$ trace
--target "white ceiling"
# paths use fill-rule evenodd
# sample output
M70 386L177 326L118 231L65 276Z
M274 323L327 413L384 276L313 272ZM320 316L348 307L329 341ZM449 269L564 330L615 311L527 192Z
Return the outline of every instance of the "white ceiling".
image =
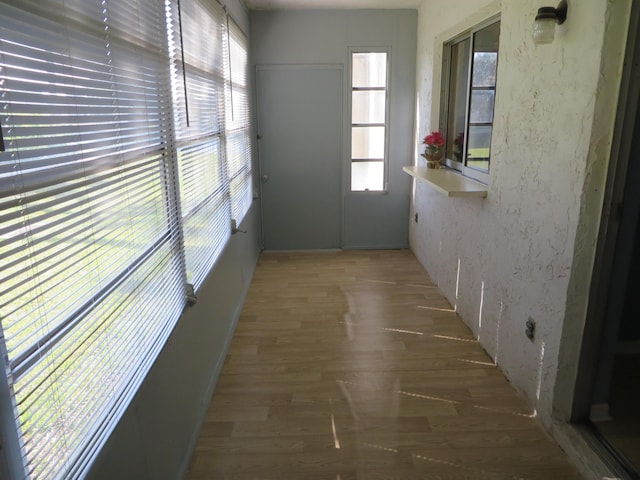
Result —
M408 9L406 8L415 9L423 0L244 0L244 2L249 9L254 10L289 9Z

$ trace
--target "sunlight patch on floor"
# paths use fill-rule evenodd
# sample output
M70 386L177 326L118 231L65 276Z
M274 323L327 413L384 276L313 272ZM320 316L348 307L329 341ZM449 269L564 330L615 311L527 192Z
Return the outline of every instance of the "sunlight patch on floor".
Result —
M429 285L411 284L406 284L406 286L411 287L421 288L430 289L437 289L438 287L434 285Z
M417 454L413 454L412 456L417 459L429 462L438 463L436 464L444 465L459 469L484 475L489 475L493 476L497 473L481 469L473 468L451 462L444 460L438 459ZM513 478L518 478L517 476Z
M398 390L393 393L398 393L407 396L416 398L429 400L443 402L451 404L460 404L463 402L436 397L420 394L414 393Z
M477 343L477 340L473 339L466 339L458 337L449 336L443 335L437 335L433 334L432 337L441 339L458 341L463 342L473 343Z
M492 362L487 362L472 360L458 358L456 360L467 363L480 365L485 366L495 367L496 365Z
M340 324L347 324L353 326L359 326L371 329L378 330L386 331L396 333L400 333L409 334L421 336L425 334L422 332L413 331L393 328L385 327L378 327L367 325L369 324L362 323L343 321L340 322Z
M329 401L331 409L331 421L334 444L335 449L340 449L340 442L338 437L337 432L334 413L333 404L333 403L330 397Z
M371 279L361 279L362 281L367 282L374 283L378 283L388 285L398 285L398 283L396 282L379 280Z
M399 450L378 445L377 445L365 443L363 445L374 449L379 450L385 451L393 453L399 453Z
M478 323L478 331L477 340L480 341L480 337L482 329L482 320L484 301L485 287L485 283L486 282L482 281L481 286L481 295L479 308Z
M440 308L424 306L417 306L418 309L431 310L431 311L448 312L455 313L455 309L447 308Z
M457 304L459 296L459 291L460 273L461 261L459 257L458 259L457 269L456 278L455 303L454 308L455 311L457 311Z

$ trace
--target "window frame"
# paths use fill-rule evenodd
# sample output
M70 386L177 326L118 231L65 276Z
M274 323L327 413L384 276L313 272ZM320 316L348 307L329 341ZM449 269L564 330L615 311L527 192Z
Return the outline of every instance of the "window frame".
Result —
M348 85L348 95L347 104L348 114L347 137L348 167L348 171L346 176L348 184L348 192L354 194L368 194L379 195L388 193L389 161L390 115L390 102L391 90L390 86L391 78L391 47L386 47L349 47L349 54ZM384 87L385 97L385 114L384 125L378 124L373 124L353 123L353 91L381 91L382 87L360 87L354 88L353 83L353 60L354 54L361 54L364 53L386 53L386 86ZM381 126L385 129L384 136L384 158L379 162L383 164L383 185L381 190L354 190L352 182L353 168L353 163L360 163L370 161L379 161L368 159L358 159L354 160L352 156L352 132L354 127L362 127L365 126Z
M43 210L42 217L48 220L54 214L62 219L56 219L50 223L80 222L81 220L73 217L71 209L63 210L68 203L72 207L79 205L88 211L94 206L90 201L83 204L75 199L90 195L92 176L106 177L104 189L101 182L95 191L104 195L96 198L96 203L106 202L111 199L111 190L121 193L119 207L102 211L103 215L91 215L92 224L82 231L92 233L86 235L90 247L107 240L113 243L126 243L127 239L122 234L114 239L108 238L104 231L99 231L101 235L93 234L101 222L111 229L111 219L125 218L125 212L121 203L135 212L126 217L135 228L143 222L132 222L143 215L135 209L139 205L131 200L131 205L124 203L128 196L145 200L161 196L161 200L155 200L152 205L156 208L148 208L157 218L151 225L161 231L153 239L143 242L137 236L132 244L143 243L141 247L136 246L134 253L118 263L115 261L125 257L103 255L93 262L99 266L113 265L113 275L101 277L89 293L78 292L78 308L74 306L72 313L59 313L60 322L55 323L46 318L54 308L47 305L41 322L45 327L39 327L33 336L36 342L17 340L13 343L22 348L24 343L29 349L25 355L20 351L17 354L8 353L7 345L12 334L5 326L13 327L14 311L0 319L0 366L4 368L5 376L0 379L0 444L3 452L0 452L0 477L29 478L38 465L50 461L52 465L43 475L84 477L101 452L112 432L126 412L188 304L195 302L194 287L187 277L188 266L185 259L187 240L185 239L185 223L183 213L186 202L181 196L178 148L191 145L200 139L197 135L176 135L179 129L175 120L181 110L174 104L178 95L172 87L171 62L182 63L181 72L194 66L184 62L184 49L178 57L171 56L168 38L173 27L168 24L169 13L174 0L140 0L140 11L152 1L157 14L154 18L159 20L152 25L153 28L127 31L119 23L115 28L110 19L128 19L126 1L113 7L108 18L103 11L99 18L99 10L91 10L95 5L83 5L79 0L75 4L80 14L70 8L71 15L48 11L45 6L36 3L15 6L10 2L4 7L8 10L15 10L5 16L11 20L24 18L37 20L46 26L39 30L53 37L64 35L58 31L62 30L72 47L78 47L69 40L79 33L96 40L94 43L80 44L73 58L67 50L61 50L55 41L50 51L39 43L25 40L17 45L59 56L58 64L34 54L33 57L25 57L27 61L43 62L31 71L40 72L40 65L45 65L40 73L53 76L65 74L64 81L49 82L50 85L66 85L65 88L77 88L79 97L91 90L82 81L98 83L102 77L95 76L85 64L92 62L110 73L113 78L118 77L112 72L132 71L131 77L123 76L127 81L119 82L128 85L130 89L124 92L122 106L118 103L113 104L127 112L121 116L128 118L136 116L131 122L123 122L127 128L118 128L118 139L125 137L130 144L133 130L141 129L149 139L143 148L125 150L119 143L115 153L103 153L106 160L93 169L81 169L79 167L70 173L74 174L61 185L51 183L57 187L51 191L41 192L43 181L54 182L44 174L25 172L10 176L6 171L0 176L6 186L16 177L22 185L16 188L17 193L12 193L12 189L0 192L0 217L9 220L2 226L9 234L3 240L14 251L13 237L26 238L31 246L35 241L45 245L51 251L41 263L44 265L45 260L52 264L46 268L59 276L59 272L72 271L81 262L66 261L69 259L74 260L73 253L68 253L67 257L60 259L62 255L47 244L53 233L42 240L38 238L36 230L48 228L42 221L31 231L30 226L38 222L31 220L31 210ZM27 443L40 447L41 444L47 447L57 442L24 441L34 437L26 435L24 426L28 424L21 419L34 409L20 405L16 387L22 377L28 380L24 382L27 387L22 390L30 392L51 379L52 384L58 381L59 373L55 375L45 370L41 377L44 382L30 380L23 372L46 362L46 353L70 338L81 337L81 347L97 345L84 340L85 337L104 336L107 341L115 345L115 349L107 351L120 361L116 366L125 365L121 369L124 373L118 377L111 372L107 376L114 377L113 394L107 397L96 387L95 392L91 388L106 376L99 376L112 365L104 363L98 365L99 368L87 369L77 358L83 359L80 347L61 350L64 355L58 355L73 364L74 370L88 371L73 385L74 389L82 389L83 399L95 400L97 406L91 415L84 415L88 419L80 427L70 425L72 448L54 450L59 459L63 454L68 456L63 462L52 459L34 449L35 454L25 448ZM54 156L49 150L55 141L60 149L61 141L56 139L70 133L56 131L45 140L39 140L45 135L25 136L24 129L33 125L20 125L11 109L26 101L12 99L10 94L0 102L0 107L6 107L0 119L0 159L4 160L15 154L17 159L16 166L21 166L32 159L26 151L35 145L35 149L47 150L37 161L51 163ZM230 188L233 178L239 178L239 174L234 177L227 167L226 139L230 135L225 122L224 106L220 105L219 128L215 132L205 132L204 138L214 138L219 142L220 172L225 178L221 185L198 200L202 203L192 210L197 210L211 195L216 195L224 200L216 203L216 217L223 217L223 220L218 222L207 219L207 226L213 223L224 231L222 245L216 249L215 258L205 266L200 283L214 269L216 260L231 239L232 208L229 203L234 200L234 192ZM33 76L5 75L4 68L9 72L28 70L3 58L7 56L7 47L1 43L11 41L12 30L16 30L11 24L6 27L10 34L0 42L0 55L4 65L0 65L0 79L11 78L6 84L19 81L35 82ZM40 258L30 250L12 263L29 273L31 281L35 287L29 287L30 290L39 289L46 281L42 279L45 275L39 272L35 275L22 266L31 262L39 263ZM126 329L122 327L116 333L120 333L122 337L134 338L134 335L124 335L125 334L136 333L135 339L141 338L140 330L150 330L151 327L158 327L143 339L145 342L139 341L134 347L124 350L122 346L134 342L118 341L118 335L113 335L111 330L102 329L102 324L114 324L126 323ZM247 104L247 133L245 136L249 146L243 159L248 163L248 169L242 170L249 185L253 185L251 140L249 134L253 121ZM32 400L41 394L33 394L28 403L36 405L38 417L47 422L47 427L55 422L53 409L48 406L48 402ZM48 109L56 105L56 96L46 92L48 101L43 100L29 105L38 105L32 116L47 118ZM105 131L84 130L74 135L81 138L83 133L88 139L66 143L70 145L91 145L94 148L87 151L98 150L95 137ZM69 99L69 105L76 108L75 117L73 113L50 115L56 118L70 118L67 123L80 122L77 111L78 106L95 107L75 100L76 96L65 95L64 98ZM129 65L152 70L156 88L139 85L137 81L145 76ZM222 71L216 84L224 103L228 94L226 87L232 83L231 77L227 78L227 72ZM238 216L244 216L250 208L253 200L252 191L243 191L244 202L239 199ZM125 90L117 89L118 81L102 82L100 90L92 84L90 87L116 96ZM60 407L60 419L83 410L75 407L80 403L76 397L67 402L71 407ZM150 180L148 175L143 176L136 169L138 164L152 164L158 177ZM24 204L20 208L26 213L13 213L10 201L7 201L4 197L20 196ZM242 35L246 35L225 10L216 25L225 20L227 33L231 22ZM184 88L185 103L180 108L187 112L187 104L191 101L186 90L186 75L180 76L178 83ZM154 41L138 40L136 34L152 31L158 37ZM229 47L224 41L229 36L221 35L220 57L228 57ZM151 97L150 105L143 108L134 103L132 99ZM99 311L95 316L101 318L87 327L77 327L87 323L86 320L94 311ZM22 96L40 94L35 89L13 89ZM69 228L63 231L62 227L57 227L54 233L71 237L75 234ZM17 293L15 298L23 299L22 285L28 282L20 280L15 288ZM79 153L77 163L88 163L90 159L85 157L96 153ZM43 360L30 353L35 346L43 352ZM18 224L17 219L25 218L29 228L13 227ZM125 65L125 60L129 60L133 51L139 54L135 61ZM47 388L42 396L53 398L51 393L57 387ZM147 96L132 93L134 87L144 89ZM106 104L101 96L99 106L111 105L115 100L108 99ZM5 82L0 83L0 93L12 90L5 86ZM80 73L76 77L65 72L77 68ZM70 195L61 199L53 194L59 191ZM155 295L169 292L171 295L161 295L161 301L155 301ZM58 269L58 264L66 262L71 266ZM8 294L0 291L0 300L4 301ZM247 83L247 98L250 98L251 85ZM56 209L54 213L45 212L45 208ZM135 232L136 236L140 231L130 227L128 231ZM136 122L143 126L131 127L130 124ZM23 144L12 145L18 138ZM45 122L34 126L43 129ZM182 45L182 24L179 30ZM145 160L147 155L155 158L151 160ZM182 11L172 16L181 17ZM197 0L205 6L206 0ZM66 282L72 275L68 275L63 280ZM104 59L104 62L96 61L95 58ZM199 110L196 108L192 110L192 115ZM149 9L145 9L145 15L149 15ZM90 55L85 48L91 47ZM110 194L106 201L105 191ZM46 302L37 303L38 308ZM112 61L114 66L106 68ZM87 124L97 123L94 119ZM35 37L29 30L29 37ZM76 377L66 376L75 381ZM59 241L61 245L67 237ZM91 381L83 381L87 376ZM55 410L62 404L59 401ZM104 34L108 27L110 33ZM51 90L58 96L57 90ZM82 193L76 193L76 190L82 190ZM113 317L113 321L104 319ZM41 201L40 207L35 202ZM136 362L129 362L132 357ZM40 200L52 198L45 202ZM46 331L48 327L53 334ZM197 94L193 98L197 102ZM4 287L4 290L14 290ZM97 137L104 142L104 138ZM197 125L191 127L197 129Z
M0 410L3 422L1 446L10 452L8 468L13 478L84 476L139 388L185 307L185 281L178 221L169 209L177 202L174 189L171 109L161 97L170 93L166 46L166 15L162 1L140 1L101 10L95 5L69 2L61 16L37 4L1 5L4 17L12 20L3 27L1 48L3 65L0 71L6 149L0 157L4 166L0 191L0 222L3 228L2 249L11 260L2 266L4 281L0 299L3 314L0 323L0 364L5 372L0 390ZM13 162L16 168L10 173L5 167Z
M501 23L501 15L497 14L479 23L459 34L443 42L442 61L439 122L447 146L449 138L448 125L450 113L450 98L452 58L452 48L469 39L469 53L466 86L466 92L464 142L462 155L463 161L458 161L450 158L445 155L444 164L451 169L458 170L463 175L479 181L485 184L489 184L490 172L490 160L488 170L486 171L467 166L467 156L468 134L470 123L470 109L472 97L471 93L473 89L472 83L474 44L476 34L484 29L497 23ZM494 112L491 124L492 128L495 120L495 102L498 90L497 86L498 78L496 65L496 84L494 88ZM493 130L490 142L491 144L493 137ZM498 49L498 64L500 54Z
M181 5L178 0L164 0L169 14L177 19L167 23L167 36L172 38L169 48L171 77L171 92L174 141L177 155L175 159L178 183L181 230L187 275L187 290L197 293L223 250L231 235L229 212L231 208L229 189L230 182L226 156L225 115L227 73L225 64L228 56L227 13L218 3L209 4L200 0ZM209 42L202 42L206 23L210 21ZM213 93L203 97L203 88L209 88ZM221 51L214 50L217 45ZM190 183L192 188L185 188Z

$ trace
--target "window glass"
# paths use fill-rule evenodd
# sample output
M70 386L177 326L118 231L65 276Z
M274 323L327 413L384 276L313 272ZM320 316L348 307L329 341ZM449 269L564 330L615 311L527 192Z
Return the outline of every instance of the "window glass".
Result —
M253 196L251 127L249 106L250 102L250 96L248 86L248 39L234 21L229 17L227 24L228 41L229 53L225 71L225 91L226 95L225 110L225 136L227 167L230 184L231 218L239 225L248 211L253 201Z
M465 133L466 121L466 110L468 90L468 82L470 39L467 38L461 42L455 44L451 46L451 65L449 89L448 110L447 140L446 157L456 161L461 162L463 157L463 142Z
M150 0L0 2L0 92L0 106L4 145L0 152L0 254L3 278L0 293L0 410L3 414L0 448L13 458L8 466L0 458L1 478L8 467L10 478L35 479L85 478L167 341L185 307L189 281L197 291L230 235L231 214L240 221L252 201L246 39L219 4L205 0L186 2Z
M381 191L385 189L386 152L387 84L387 52L364 52L352 54L351 116L351 191Z
M83 478L145 377L184 308L184 272L174 196L171 192L173 155L167 141L171 124L169 71L166 52L156 46L166 43L164 4L146 0L110 0L100 9L97 1L65 0L64 7L51 16L52 2L0 2L0 102L6 149L0 153L0 254L3 278L0 293L0 363L4 373L0 408L5 423L1 450L16 452L23 465L11 465L11 478L48 479ZM15 438L11 447L4 437L13 414Z
M485 125L469 125L469 138L467 154L467 166L484 170L488 170L489 165L490 145L491 141L492 127Z
M352 123L357 124L362 124L379 123L384 124L385 120L385 106L386 96L384 90L375 90L371 91L354 91L352 99Z
M228 193L229 189L227 165L229 156L224 153L226 142L222 141L226 121L224 108L229 101L229 94L225 95L225 78L229 77L229 66L225 63L230 55L224 51L228 46L224 12L221 7L200 2L186 2L180 5L174 0L170 0L171 12L182 21L172 23L168 32L169 40L169 53L172 59L171 80L174 92L173 102L179 185L187 277L187 281L197 292L230 236L228 213L230 206Z
M351 175L352 181L351 189L354 191L362 191L369 190L374 191L383 189L384 169L384 163L381 161L373 162L353 162Z
M471 96L471 101L469 117L472 124L481 123L493 123L494 94L494 90L473 90Z
M352 159L384 159L384 135L385 137L384 127L352 127Z
M474 67L472 83L473 87L494 87L496 83L497 57L497 52L474 52Z
M493 124L497 73L500 22L495 22L487 26L480 28L445 45L445 59L449 61L448 77L445 87L447 99L443 104L443 116L446 120L446 158L461 169L467 167L483 174L488 173L490 165L492 128Z
M352 85L354 88L369 87L386 87L387 79L387 55L384 51L379 53L373 52L365 53L354 53L352 57Z

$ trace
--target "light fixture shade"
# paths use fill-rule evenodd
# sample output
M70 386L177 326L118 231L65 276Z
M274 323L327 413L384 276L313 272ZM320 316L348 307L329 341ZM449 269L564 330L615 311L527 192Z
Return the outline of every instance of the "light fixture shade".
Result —
M552 43L554 39L555 33L556 22L555 18L539 18L535 20L533 28L533 39L536 44L545 44Z
M542 7L538 9L533 28L533 39L536 44L547 44L553 42L555 35L555 30L556 24L560 25L564 23L567 17L568 5L566 0L561 0L557 7Z

